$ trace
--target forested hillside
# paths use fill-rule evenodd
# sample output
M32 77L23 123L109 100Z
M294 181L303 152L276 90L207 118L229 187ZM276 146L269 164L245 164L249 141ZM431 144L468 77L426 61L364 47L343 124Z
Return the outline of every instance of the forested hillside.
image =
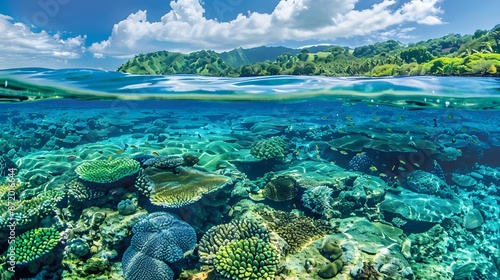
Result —
M393 40L357 47L353 49L340 46L321 46L311 47L299 50L282 47L261 47L249 49L238 48L231 51L218 54L212 51L202 51L186 54L163 51L138 55L121 66L117 71L139 74L192 74L214 76L231 76L296 75L353 76L427 75L455 75L496 76L500 75L500 24L489 30L478 30L473 34L469 35L451 34L442 37L405 45Z

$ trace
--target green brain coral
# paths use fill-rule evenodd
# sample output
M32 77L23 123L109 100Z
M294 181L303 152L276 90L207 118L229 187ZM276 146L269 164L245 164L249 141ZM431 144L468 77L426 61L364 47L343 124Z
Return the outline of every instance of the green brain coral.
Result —
M8 255L15 255L16 264L27 263L40 257L54 248L58 244L60 237L60 233L56 230L52 228L38 228L26 232L15 238L15 242L11 243L8 250Z
M278 261L278 255L276 250L264 241L255 237L233 241L227 245L220 248L215 257L214 264L217 271L225 277L236 280L273 279L275 273L276 273Z
M262 159L268 160L266 159L282 158L285 156L288 146L284 140L280 137L270 137L272 138L260 140L252 144L250 152L252 156L257 158Z
M96 160L83 163L76 168L75 171L83 180L96 183L110 183L115 182L121 179L134 174L138 172L140 168L140 164L138 161L128 158L119 158L112 160Z

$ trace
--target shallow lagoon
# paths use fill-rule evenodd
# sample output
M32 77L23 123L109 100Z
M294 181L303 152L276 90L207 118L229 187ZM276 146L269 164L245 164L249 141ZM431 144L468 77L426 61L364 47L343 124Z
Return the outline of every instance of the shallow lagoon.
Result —
M0 142L2 177L2 244L3 277L7 280L15 269L17 278L70 279L143 279L146 267L151 274L168 279L252 279L412 279L496 279L500 268L499 233L500 169L499 80L492 78L449 78L431 77L375 79L302 77L286 76L236 79L187 76L139 76L85 69L54 70L34 69L0 70L1 96L6 102L0 104L2 136ZM264 249L265 257L261 259L251 250L252 245ZM253 271L239 272L240 263L251 266ZM8 248L12 238L17 246ZM16 222L14 230L7 225Z

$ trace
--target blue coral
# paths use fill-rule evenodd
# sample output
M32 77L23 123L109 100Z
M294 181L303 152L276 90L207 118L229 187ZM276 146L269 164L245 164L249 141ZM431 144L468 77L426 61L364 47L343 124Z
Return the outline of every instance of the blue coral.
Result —
M196 234L194 230L190 225L171 214L163 212L156 212L148 215L135 224L132 230L134 234L132 238L130 247L125 252L122 261L122 267L126 280L141 279L173 279L173 273L166 263L174 262L183 258L185 253L193 248L196 244Z
M350 160L349 164L349 168L355 171L359 171L364 172L368 170L373 163L373 162L370 157L369 158L366 154L362 154L360 155L356 155Z

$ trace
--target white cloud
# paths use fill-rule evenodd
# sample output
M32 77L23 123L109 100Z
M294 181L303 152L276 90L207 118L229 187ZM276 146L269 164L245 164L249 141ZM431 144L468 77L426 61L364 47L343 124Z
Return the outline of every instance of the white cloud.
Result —
M238 47L249 47L280 42L288 40L332 40L338 38L347 38L355 36L370 36L379 33L390 34L392 28L401 30L403 24L410 23L433 25L442 23L438 15L442 12L439 5L442 0L404 0L404 4L397 6L402 1L382 0L368 9L355 10L355 5L358 0L281 0L271 14L252 12L247 15L240 14L231 22L221 22L203 17L205 11L198 0L175 0L170 2L172 10L163 16L159 22L148 22L146 11L139 11L114 25L111 35L107 40L94 43L88 48L96 57L113 56L124 57L146 52L165 49L169 50L190 51L201 49L226 50Z
M85 50L85 36L79 36L66 39L62 39L60 34L50 35L46 31L33 32L29 27L22 23L13 21L13 18L0 14L0 31L1 37L0 52L2 55L0 58L0 68L18 67L24 64L50 67L51 63L57 64L61 61L65 61L71 59L79 58Z

